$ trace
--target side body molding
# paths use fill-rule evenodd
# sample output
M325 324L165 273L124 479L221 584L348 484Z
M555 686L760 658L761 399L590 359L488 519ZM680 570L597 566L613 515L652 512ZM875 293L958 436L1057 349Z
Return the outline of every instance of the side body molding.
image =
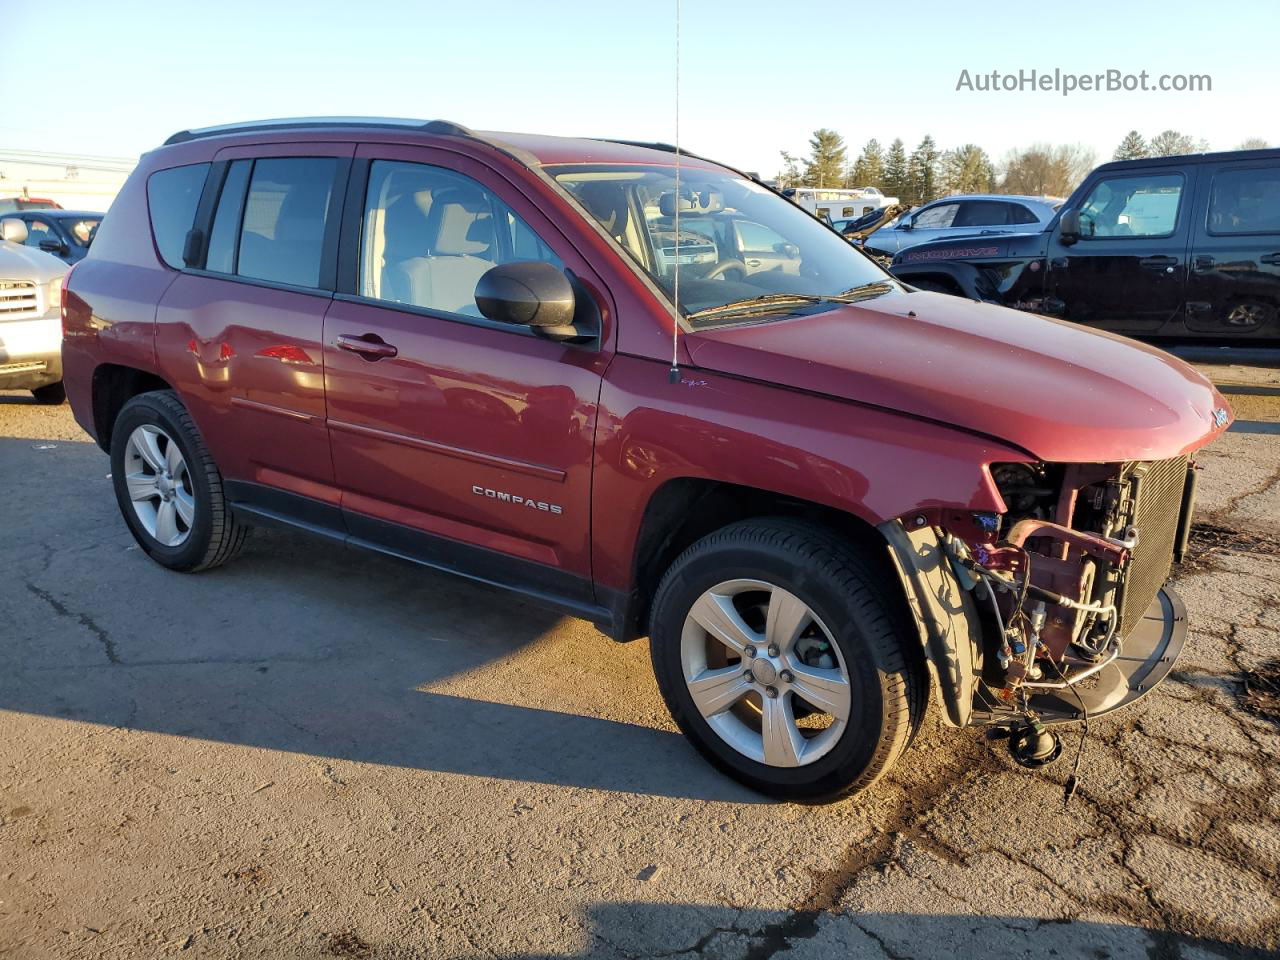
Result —
M947 556L933 529L929 527L908 531L899 520L880 523L878 529L889 544L889 552L899 573L919 634L933 682L939 690L945 707L944 719L949 726L964 727L971 718L975 688L981 674L981 623L971 594L962 588L952 572Z

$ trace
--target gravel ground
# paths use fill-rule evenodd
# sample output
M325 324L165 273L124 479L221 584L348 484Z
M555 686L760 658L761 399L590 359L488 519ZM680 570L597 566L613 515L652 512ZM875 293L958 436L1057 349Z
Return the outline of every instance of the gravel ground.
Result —
M0 396L0 892L0 957L150 957L323 958L500 957L907 958L1275 956L1280 943L1280 608L1280 389L1244 367L1232 399L1248 397L1248 419L1204 454L1195 556L1177 579L1193 628L1173 678L1134 708L1094 721L1077 796L1062 808L1069 761L1028 773L976 731L946 731L933 713L896 774L857 800L816 808L771 804L711 772L672 728L651 678L645 643L616 646L587 625L454 579L282 533L260 531L238 562L200 577L168 573L141 556L116 513L105 458L75 427L66 408L39 408L18 395Z

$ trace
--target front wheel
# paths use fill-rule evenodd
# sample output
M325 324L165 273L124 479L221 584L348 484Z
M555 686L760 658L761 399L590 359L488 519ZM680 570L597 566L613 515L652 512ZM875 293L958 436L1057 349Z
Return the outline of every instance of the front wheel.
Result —
M697 542L675 561L655 595L651 623L651 654L661 693L681 730L713 764L742 783L774 797L807 802L831 800L866 789L888 770L908 743L923 714L926 686L908 644L915 640L880 571L854 549L816 525L780 519L736 523Z

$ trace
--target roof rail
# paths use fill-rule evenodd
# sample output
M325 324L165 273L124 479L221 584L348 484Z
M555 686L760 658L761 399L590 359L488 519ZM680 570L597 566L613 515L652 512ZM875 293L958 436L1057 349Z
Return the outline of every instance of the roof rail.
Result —
M285 130L315 129L333 127L351 127L409 129L439 135L479 139L471 130L459 124L443 120L426 121L419 119L375 117L311 117L270 119L182 130L173 134L164 141L164 146L211 137L239 133Z
M678 149L674 145L662 142L650 142L596 137L591 139L623 145L645 148L671 153L675 153ZM744 178L768 187L758 175L747 173L725 163L694 153L683 148L679 148L679 152L683 156L710 163L714 163L740 175Z

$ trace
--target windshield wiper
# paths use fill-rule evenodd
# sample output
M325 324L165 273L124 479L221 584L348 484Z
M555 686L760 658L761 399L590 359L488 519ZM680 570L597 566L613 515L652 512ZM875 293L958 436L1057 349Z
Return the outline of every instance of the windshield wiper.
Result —
M892 288L888 281L873 281L849 289L839 294L819 295L796 293L785 293L769 294L737 301L696 311L687 315L689 321L740 313L744 314L781 305L822 303L826 302L851 303L888 292Z

